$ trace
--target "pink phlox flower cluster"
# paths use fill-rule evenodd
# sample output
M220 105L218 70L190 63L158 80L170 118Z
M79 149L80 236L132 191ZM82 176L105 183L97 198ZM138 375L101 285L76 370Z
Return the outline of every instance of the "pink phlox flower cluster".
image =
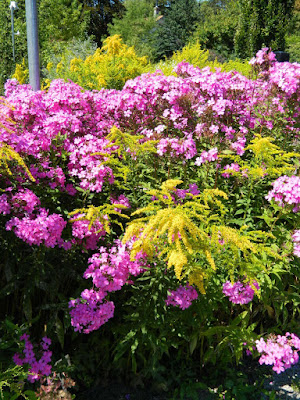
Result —
M111 197L110 200L112 204L120 204L126 207L126 208L130 208L131 206L129 200L125 195L122 194L116 198L115 197ZM115 207L115 211L120 212L122 212L122 209L116 208Z
M67 189L65 187L66 177L61 167L52 167L49 161L45 160L39 163L40 169L34 165L30 165L30 171L33 176L36 180L37 184L44 180L52 189L58 188L63 191Z
M173 193L172 197L175 203L177 203L179 198L179 201L184 199L186 198L190 199L191 195L194 196L196 196L200 194L199 188L198 188L197 184L189 184L189 189L176 189Z
M275 62L276 62L276 55L267 47L260 49L256 54L256 56L249 61L249 64L254 65L252 66L259 65L262 70L269 69L270 66Z
M157 146L157 153L161 156L168 152L172 157L177 156L177 157L182 155L186 159L190 159L194 157L197 153L195 142L192 138L183 139L173 138L162 138Z
M168 295L166 300L165 300L167 305L170 305L181 308L182 310L186 309L191 306L193 300L197 299L198 297L198 293L196 289L192 286L188 284L185 286L180 285L176 290L172 291Z
M98 329L110 319L114 314L114 303L111 301L103 302L98 300L98 296L96 291L91 290L89 294L86 291L83 295L82 299L71 300L69 303L71 320L71 323L75 331L82 332L87 334L93 331Z
M40 205L40 200L31 190L27 189L20 189L19 192L12 196L12 205L14 209L21 212L25 212L29 214L33 213L34 209L38 206Z
M222 173L222 176L226 178L229 178L231 174L232 175L235 173L233 172L238 172L240 171L240 167L237 163L233 163L229 165L226 165L224 168L225 172Z
M130 275L136 276L148 268L146 254L139 252L136 257L135 261L130 261L130 248L133 243L123 244L119 241L116 241L114 246L109 250L104 247L100 247L100 252L93 255L89 260L89 265L83 276L87 279L92 278L94 289L86 289L81 294L81 298L69 302L71 322L76 331L87 333L100 328L108 319L113 317L114 313L114 306L113 302L104 300L108 293L120 290L128 282Z
M255 291L251 286L249 283L243 283L239 281L236 282L232 284L230 281L226 281L223 285L223 290L222 290L225 295L228 296L230 301L235 304L246 304L252 301ZM253 280L252 285L258 290L259 290L259 286L257 282Z
M244 154L245 150L244 150L246 142L246 138L245 137L241 137L240 139L239 137L237 141L232 143L231 146L231 148L235 150L238 155L242 156Z
M293 211L297 213L300 209L300 177L296 176L290 176L292 177L284 176L280 176L276 181L272 183L273 188L268 194L265 198L270 202L273 198L280 206L289 205L294 205Z
M103 225L98 221L94 221L91 227L89 227L90 221L82 219L84 220L79 220L72 222L72 235L76 240L76 244L81 244L84 248L94 250L97 248L98 242L102 237L106 235L106 231L103 229ZM74 219L79 218L83 216L83 214L78 214L73 217Z
M199 166L204 163L209 162L216 161L218 158L218 150L215 146L215 148L213 148L208 151L204 151L199 155L201 156L196 158L195 165Z
M106 137L113 125L124 131L133 131L145 138L158 140L158 154L163 156L167 153L172 157L178 157L188 160L197 155L196 148L198 139L208 137L211 143L218 143L219 152L232 147L241 156L244 150L244 139L240 137L240 132L244 135L251 129L262 124L272 130L277 112L283 113L285 134L297 136L299 129L296 124L299 112L295 98L300 99L299 82L299 64L275 63L269 70L268 83L263 78L253 81L235 72L226 73L219 71L212 71L208 68L199 69L183 62L175 67L176 76L165 76L160 72L140 76L127 82L122 90L101 90L97 92L84 91L76 84L60 80L52 81L48 91L33 92L28 85L18 85L14 80L6 83L6 101L13 107L9 107L4 103L0 105L2 115L17 123L9 125L11 132L0 126L0 141L10 145L23 156L35 156L39 180L45 179L51 187L64 190L67 174L79 180L79 185L84 189L98 192L102 191L104 182L114 183L113 171L103 163L105 153L109 154ZM49 162L49 152L58 157L67 157L68 168L65 172L52 166L41 168L42 162ZM257 65L263 65L264 61L273 62L273 55L264 48L257 56ZM264 111L267 103L271 105L263 117L256 115L254 110L262 106ZM65 190L74 194L74 188L65 186ZM202 163L206 157L204 153L198 162ZM284 115L289 108L291 117Z
M29 339L29 335L23 334L19 339L25 342L25 346L23 352L23 359L17 352L13 357L15 364L21 366L25 364L29 364L29 369L28 380L32 383L43 378L45 376L49 376L51 372L51 360L52 352L48 349L52 341L48 338L43 336L40 346L42 350L42 354L39 360L37 360L35 355L33 346Z
M294 243L294 249L293 254L298 257L300 258L300 230L295 230L293 236L292 234L292 238Z
M108 156L112 149L106 149L108 142L105 138L97 138L89 134L82 137L76 138L69 148L70 154L71 152L69 159L70 161L68 166L70 175L80 178L80 185L83 189L100 192L106 179L112 185L114 182L114 177L111 168L102 164L105 159L102 154L108 153Z
M0 213L4 215L10 214L11 210L11 206L9 201L8 200L8 196L6 194L2 194L1 196L0 194Z
M269 365L273 365L273 370L279 374L298 362L299 358L298 352L300 351L300 339L295 334L287 332L284 336L278 335L270 335L266 342L262 337L260 340L256 340L256 348L258 352L262 354L259 360L260 365L264 364Z
M20 218L14 217L6 223L6 231L14 230L15 235L30 245L39 245L43 244L47 247L53 248L57 245L63 246L63 242L61 238L61 234L67 223L60 214L50 214L44 208L39 209L39 214L35 215L25 216Z

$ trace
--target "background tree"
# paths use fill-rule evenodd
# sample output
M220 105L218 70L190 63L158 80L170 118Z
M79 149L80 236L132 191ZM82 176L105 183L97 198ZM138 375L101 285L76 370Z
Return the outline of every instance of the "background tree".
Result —
M221 1L213 0L208 0L201 3L200 8L200 19L194 33L194 38L198 41L202 48L212 50L223 57L228 58L234 53L234 38L238 23L239 13L239 8L237 2L234 0L225 0Z
M15 67L15 63L13 61L11 30L11 15L9 6L10 4L10 0L4 0L0 2L0 93L3 93L3 84L11 75L14 71ZM27 41L25 15L25 0L18 2L18 9L14 13L14 24L15 32L19 31L21 33L15 36L15 53L16 63L22 63L22 59L27 56Z
M79 0L56 0L55 2L52 0L39 0L38 8L39 28L39 41L41 53L41 63L43 64L48 62L50 54L58 52L70 41L74 38L82 40L86 39L86 34L88 23L89 15L87 10L84 10L83 4L81 4Z
M129 46L134 46L139 55L146 55L151 58L151 54L153 53L153 34L155 29L157 17L154 14L154 2L150 2L146 0L125 0L124 5L126 10L122 18L114 18L112 22L108 27L109 35L113 35L117 34L121 36L125 44Z
M257 51L263 47L270 47L274 50L285 50L285 37L292 14L295 0L239 0L240 10L240 17L238 27L235 38L235 47L237 55L243 58L252 57Z
M166 56L168 57L172 55L174 51L182 49L194 31L199 18L200 5L197 0L171 0L169 5L166 9L162 19L155 32L155 53L157 58L160 59Z
M289 30L288 34L286 38L287 50L290 54L290 61L293 62L300 62L300 0L296 0L295 2L294 11L290 26L289 25Z
M89 14L87 31L88 35L93 37L98 46L101 47L103 39L108 35L108 24L112 23L113 17L121 18L125 10L122 0L80 0L84 7L84 10Z

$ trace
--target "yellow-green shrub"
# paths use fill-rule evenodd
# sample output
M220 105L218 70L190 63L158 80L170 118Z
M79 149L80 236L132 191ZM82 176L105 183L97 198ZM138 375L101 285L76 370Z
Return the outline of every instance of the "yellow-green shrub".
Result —
M25 59L23 57L23 60L21 64L16 64L16 66L14 74L13 73L12 78L17 80L20 84L23 84L28 83L29 77L29 72L28 68L25 63Z
M251 66L248 62L247 60L241 60L238 59L234 60L229 60L229 61L222 64L220 64L221 71L224 72L229 72L234 70L247 77L250 77L251 73Z
M202 50L200 45L198 41L197 42L186 45L182 50L175 52L171 58L160 62L154 65L148 65L148 71L153 72L158 69L162 70L165 75L176 75L173 71L174 67L180 62L185 61L195 66L200 68L209 67L213 70L213 69L220 68L222 72L229 72L234 70L237 71L243 75L249 77L251 72L251 66L249 65L247 60L243 61L238 59L229 61L224 63L219 63L216 59L213 61L209 60L210 55L208 50Z
M95 53L84 60L77 58L72 59L69 64L63 55L61 60L56 66L52 64L48 64L47 68L49 73L53 73L54 68L56 72L55 77L66 80L70 79L84 88L89 90L104 88L112 88L121 89L127 80L135 77L143 73L148 62L146 57L138 57L133 47L129 47L123 43L120 35L114 35L106 39L102 48L98 48Z

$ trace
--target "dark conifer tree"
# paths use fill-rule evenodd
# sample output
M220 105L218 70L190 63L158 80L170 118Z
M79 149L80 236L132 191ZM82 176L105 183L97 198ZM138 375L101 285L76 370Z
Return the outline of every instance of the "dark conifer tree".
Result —
M164 16L159 21L156 31L156 41L155 45L156 49L156 56L159 60L165 56L171 56L173 52L182 49L188 41L194 30L199 17L200 6L197 0L171 0L168 7L166 7Z
M252 57L257 51L263 47L270 47L274 50L285 51L285 37L293 11L295 0L239 0L240 8L240 18L238 27L235 38L235 49L238 56L242 58Z

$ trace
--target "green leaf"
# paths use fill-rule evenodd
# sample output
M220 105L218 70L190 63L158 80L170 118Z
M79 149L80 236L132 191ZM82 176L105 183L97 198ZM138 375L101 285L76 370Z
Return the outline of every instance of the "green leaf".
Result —
M193 336L189 344L190 354L192 355L197 345L198 337L196 334L195 336Z
M24 294L23 301L23 310L26 318L29 323L31 323L32 319L32 305L31 300L28 294Z
M56 332L57 336L58 339L62 349L63 349L64 345L64 326L62 321L57 317L56 320L55 324L56 328Z

